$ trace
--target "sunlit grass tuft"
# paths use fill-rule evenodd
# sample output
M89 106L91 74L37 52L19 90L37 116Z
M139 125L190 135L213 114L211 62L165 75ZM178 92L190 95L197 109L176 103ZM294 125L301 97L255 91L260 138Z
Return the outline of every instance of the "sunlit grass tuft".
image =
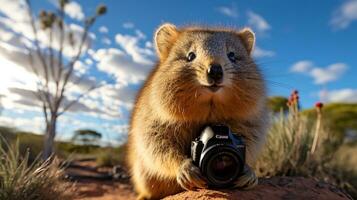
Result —
M63 179L63 170L59 168L59 162L55 159L44 161L37 159L31 163L29 163L29 152L23 156L20 155L18 142L13 145L10 145L0 137L1 142L0 143L0 199L3 200L53 200L72 199L74 194L74 188L72 183L66 182Z

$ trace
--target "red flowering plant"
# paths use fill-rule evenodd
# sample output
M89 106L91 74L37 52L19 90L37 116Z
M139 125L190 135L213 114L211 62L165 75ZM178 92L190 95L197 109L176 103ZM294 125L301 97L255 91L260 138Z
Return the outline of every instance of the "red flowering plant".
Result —
M319 138L319 134L321 127L322 113L321 115L322 111L321 113L323 107L323 103L321 102L317 102L315 105L316 111L317 111L316 128L314 136L313 143L311 149L311 154L315 154L314 153L317 147Z
M289 97L287 104L289 108L287 113L281 112L280 116L272 117L272 121L267 138L266 143L255 167L258 176L262 177L271 176L300 176L311 177L330 182L345 187L346 180L336 176L336 174L343 173L341 169L334 166L332 162L334 160L335 151L328 151L333 143L331 129L324 128L323 119L323 103L319 102L315 105L316 114L311 115L305 111L301 111L299 100L300 100L299 91L294 90Z

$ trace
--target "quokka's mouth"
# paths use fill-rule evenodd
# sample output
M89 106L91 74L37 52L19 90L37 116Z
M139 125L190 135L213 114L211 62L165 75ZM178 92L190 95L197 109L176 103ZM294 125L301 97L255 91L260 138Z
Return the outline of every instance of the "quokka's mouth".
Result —
M209 86L204 86L212 92L215 92L219 90L219 89L223 87L224 86L216 85L218 84L214 84Z

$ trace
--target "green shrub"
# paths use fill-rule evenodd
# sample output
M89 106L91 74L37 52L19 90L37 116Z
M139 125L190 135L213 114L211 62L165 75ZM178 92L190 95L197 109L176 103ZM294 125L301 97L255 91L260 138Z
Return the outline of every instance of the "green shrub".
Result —
M63 172L59 167L57 159L48 160L43 162L36 158L30 165L29 162L29 153L26 153L22 158L20 155L18 142L14 145L10 146L7 142L2 142L6 144L0 146L0 199L3 200L53 200L72 199L74 194L74 189L72 184L62 180Z

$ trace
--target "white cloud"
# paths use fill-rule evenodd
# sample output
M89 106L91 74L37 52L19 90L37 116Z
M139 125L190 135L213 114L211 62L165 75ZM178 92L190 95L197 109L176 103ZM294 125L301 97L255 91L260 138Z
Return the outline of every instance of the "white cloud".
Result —
M97 63L97 68L101 71L115 77L116 82L120 85L138 84L145 80L148 73L151 69L153 64L154 54L153 48L151 42L145 41L146 37L139 29L135 30L135 35L124 35L119 33L115 36L115 40L117 44L122 48L120 49L116 48L100 49L95 52L90 50L90 54Z
M123 125L117 125L113 126L114 130L116 130L116 132L121 133L128 133L129 127L129 125L125 124L121 124Z
M266 50L261 48L257 46L254 48L253 55L253 56L257 58L268 57L273 57L275 54L275 52L270 50Z
M117 108L119 110L121 106L124 106L125 108L130 110L133 106L135 97L137 93L137 86L133 85L123 85L118 84L114 85L108 85L102 88L101 88L97 91L97 95L100 95L104 103L108 108L109 109Z
M28 20L25 4L23 0L13 1L9 1L0 0L3 6L0 9L0 65L3 70L0 74L0 78L1 82L0 87L1 107L5 109L0 118L0 124L7 125L12 125L25 130L29 130L42 133L44 121L40 120L34 121L35 120L28 116L34 113L41 117L42 112L39 102L33 94L37 87L36 82L38 79L30 67L29 62L28 51L24 48L23 43L25 42L33 49L33 39L32 30ZM101 82L90 76L94 75L92 70L89 70L89 65L100 64L103 66L113 60L117 61L118 52L129 63L128 67L119 57L120 62L115 62L114 67L123 64L123 68L131 67L135 70L128 69L124 69L125 73L117 78L125 77L126 71L133 74L131 79L124 85L119 82L111 85L107 85L91 92L88 96L84 96L80 101L72 106L64 116L71 115L71 121L74 121L77 116L82 116L77 123L89 118L93 119L99 123L92 123L93 127L103 128L101 121L109 122L127 120L125 119L120 119L124 110L131 110L137 90L137 86L133 87L132 83L140 83L144 78L144 71L150 71L149 64L142 64L151 62L152 52L152 48L144 45L145 41L145 35L137 30L136 35L132 36L136 41L127 46L123 45L122 50L112 51L108 54L113 53L112 58L104 51L100 56L100 52L90 49L86 57L75 65L75 74L70 80L68 89L63 102L63 106L67 104L90 87ZM65 39L64 60L69 61L78 47L83 27L73 24L65 24L65 29L70 30L73 34L73 40L76 42L73 47L70 45L68 36ZM48 45L48 34L42 30L39 30L39 35L40 46L46 48ZM59 49L59 30L54 30L54 49ZM67 127L76 128L74 124L63 123L60 119L58 127ZM90 38L85 43L84 47L87 48L91 42L95 40L95 35L91 34ZM74 83L79 79L79 75L86 73L80 84ZM38 66L40 61L36 55L34 58L34 66ZM9 111L21 115L19 118L8 115ZM119 72L109 71L103 71L110 75L116 76ZM105 130L108 132L123 131L123 129L112 127L116 130ZM53 81L50 81L50 88L54 85ZM104 61L95 59L105 57ZM43 70L38 73L43 77ZM77 15L71 17L80 18L82 17ZM38 26L38 20L35 25ZM35 69L41 69L41 66Z
M36 110L40 112L39 103L33 94L37 88L36 84L38 80L31 68L29 62L28 55L20 49L16 48L9 44L4 42L0 42L0 64L5 70L0 75L0 79L2 83L0 86L0 94L3 95L2 102L4 108L12 110L26 110L31 111ZM88 66L80 61L75 64L75 74L70 80L67 92L63 104L67 106L70 101L75 99L78 95L86 91L94 85L98 84L96 80L87 75L78 83L75 82L79 79L81 74L88 73ZM111 109L104 110L106 107L102 105L100 99L96 99L89 103L84 97L81 101L73 105L69 110L69 112L80 112L92 115L99 115L107 118L117 118L118 116L119 108L115 110L109 110ZM38 57L34 57L34 66L40 65ZM39 69L43 68L37 68L39 74L43 77L44 72ZM50 81L50 86L52 86L54 82Z
M36 81L37 79L33 71L33 65L39 75L39 76L43 78L45 73L43 68L38 66L42 66L40 59L34 51L35 50L30 50L32 53L32 60L33 64L31 66L29 53L28 51L12 45L8 43L0 41L0 56L1 60L0 61L6 65L12 66L12 69L19 71L18 69L22 69L22 75L21 79L17 73L12 73L12 70L6 70L0 76L3 76L15 83L17 82L26 83L25 86L33 86L32 89L36 88ZM86 66L80 66L84 63L76 64L75 69L81 70L83 74L86 70ZM54 63L52 67L58 67L58 63L57 59L52 60ZM49 57L45 57L45 61L49 63ZM74 79L78 77L73 76ZM75 71L75 73L79 72L80 71Z
M153 48L153 46L152 42L148 41L146 42L145 43L145 47L151 49Z
M134 100L139 86L146 78L153 65L154 54L151 42L145 41L146 37L140 30L135 30L135 35L129 35L117 34L115 38L116 42L121 48L114 48L100 49L96 51L91 51L89 53L96 62L98 70L108 74L115 78L116 84L100 88L94 95L102 98L103 105L108 105L109 109L115 109L119 110L124 109L131 110L133 106Z
M19 105L23 106L20 108L22 108L27 105L28 109L26 110L35 110L32 108L37 107L41 105L39 101L36 97L35 95L35 91L27 89L17 88L8 88L9 94L6 98L11 101L11 102L14 107L8 107L7 103L3 105L7 109L15 108L16 109ZM76 113L80 112L90 114L94 114L111 116L111 114L116 115L112 113L114 112L109 113L105 112L102 105L99 104L99 102L94 100L89 102L87 97L82 99L71 106L68 111ZM71 96L73 95L69 95L65 96L62 103L63 107L67 105L73 100L76 98ZM38 112L41 109L37 109Z
M74 69L76 72L77 73L81 75L85 74L89 69L89 67L81 61L77 61L74 65Z
M86 60L85 58L85 63L88 65L92 65L93 63L93 61L91 59L87 58Z
M314 78L316 84L323 84L334 81L340 78L344 73L347 69L347 65L343 63L337 63L329 65L325 68L315 68L310 71L310 75Z
M104 33L108 33L109 31L107 27L106 26L103 26L99 27L99 32Z
M139 40L141 39L145 39L146 37L146 36L143 32L138 29L135 30L136 36Z
M263 33L271 29L271 26L269 24L263 17L252 11L248 11L247 13L248 21L248 25L250 26L255 30L260 33Z
M13 5L8 7L5 10L0 8L0 13L4 15L4 17L0 17L0 63L4 66L8 66L8 69L1 73L0 76L3 76L2 80L6 80L6 84L2 84L0 87L0 92L4 92L8 88L21 88L29 90L36 90L36 81L38 80L34 74L30 64L29 52L33 52L33 66L41 66L39 58L34 52L33 45L33 39L32 30L28 20L26 8L26 4L21 0L19 1L3 2L7 5ZM78 41L81 39L83 31L83 27L73 24L65 24L64 26L67 31L72 33L74 44L71 46L69 37L65 38L64 56L69 58L72 56L76 55L79 45ZM39 30L38 35L41 47L46 48L49 44L48 34L44 30ZM82 61L75 64L75 74L82 74L88 72L88 68ZM59 49L59 31L54 30L53 47L55 49ZM94 82L85 79L82 84L77 85L77 93L79 88L84 89L88 88L88 84ZM23 16L27 17L27 21L17 21L20 17L12 12L20 13ZM87 48L89 46L90 40L96 37L90 34L90 38L86 41L83 48ZM43 77L44 71L41 67L36 67L39 74ZM29 51L24 48L24 42L28 45L30 49ZM79 77L73 76L71 81L74 81ZM55 58L53 66L57 66L57 61ZM36 25L38 26L38 22L36 21ZM70 34L66 33L66 37ZM21 37L22 34L25 37Z
M348 27L353 21L357 20L357 1L355 0L347 0L336 10L334 11L332 19L330 20L330 24L332 25L334 29L344 29Z
M105 37L101 39L101 41L103 44L110 45L112 43L110 39L106 37Z
M44 119L41 117L24 118L18 117L14 120L14 118L5 116L0 116L0 125L14 128L20 128L24 130L31 131L35 133L42 133L44 130Z
M217 8L218 12L219 12L224 15L232 18L237 18L238 16L238 12L235 6L233 5L230 7L226 6L222 6Z
M133 61L138 63L147 65L149 64L153 64L152 60L149 57L154 55L153 49L149 48L143 48L139 46L139 44L140 40L144 39L145 35L141 32L140 31L136 31L137 36L118 34L116 35L115 40L124 50L126 53L132 57Z
M8 15L10 19L14 21L18 21L23 22L28 20L28 19L27 15L24 15L24 11L27 9L25 1L23 0L13 1L15 0L0 0L0 12L4 13L7 17Z
M79 47L79 42L81 39L84 30L82 27L75 24L65 24L66 36L64 41L64 45L63 54L68 57L75 56ZM23 24L19 23L19 26L15 26L9 21L6 26L11 29L15 32L19 34L24 34L24 38L13 33L13 36L11 44L14 46L24 49L24 41L27 41L27 44L31 44L34 39L31 28L28 23ZM42 47L46 47L49 46L49 37L48 33L42 30L38 30L38 38ZM57 50L60 48L60 34L56 27L53 32L53 40L52 47ZM96 36L90 33L83 45L82 49L88 48L91 42ZM71 39L69 37L69 33L70 31L74 42L72 47ZM33 45L29 45L33 47Z
M115 76L117 82L122 84L127 85L131 83L139 83L145 79L148 73L151 68L151 63L136 62L132 56L126 54L118 49L109 48L111 49L99 49L96 53L94 57L98 62L97 66L99 70Z
M90 51L90 54L97 63L98 70L108 74L115 78L116 84L112 86L101 88L97 91L106 95L95 93L99 96L103 96L103 102L108 102L102 104L107 105L111 103L115 103L110 107L114 108L131 110L133 106L135 96L138 90L138 87L146 78L153 65L154 53L151 42L145 41L146 37L141 31L137 29L134 35L129 35L117 34L115 38L116 42L122 49L114 48L100 49L96 51Z
M319 85L324 84L338 80L345 72L348 68L347 64L341 63L337 63L331 64L324 68L315 66L313 62L307 60L303 60L293 64L289 71L291 71L295 73L300 73L305 74L312 77L314 79L314 83Z
M125 22L124 24L123 22L123 27L127 29L131 29L135 27L134 23L130 22Z
M0 29L3 29L1 33L7 32L6 36L2 36L2 39L6 40L7 43L10 43L14 46L23 49L25 42L28 46L33 47L32 41L34 40L34 37L27 10L26 5L23 0L15 1L4 0L0 0L0 1L4 1L2 5L7 5L0 7L0 12L5 17L0 17ZM64 24L64 29L66 30L65 37L64 52L63 50L65 56L70 57L75 55L80 45L78 41L80 41L84 30L81 26L74 24ZM49 36L48 31L43 30L39 28L40 26L38 21L35 21L35 25L38 27L38 38L42 47L46 47L49 46ZM60 32L58 27L54 27L53 36L53 41L52 45L54 49L58 50L60 46ZM89 36L85 42L82 48L89 48L91 41L95 39L95 35L93 33L89 33ZM73 37L74 45L72 46L69 37L71 31ZM69 4L75 3L74 1Z
M346 88L346 89L333 90L329 91L320 91L319 95L323 102L337 102L352 103L356 103L357 101L357 89Z
M314 66L313 62L306 60L302 60L304 61L300 61L294 64L291 68L291 70L292 72L305 73L309 71L310 71L310 69L314 67Z
M74 1L71 1L65 5L65 13L72 18L78 20L83 20L84 18L85 17L80 4Z
M139 86L152 68L154 56L154 52L152 43L146 40L146 35L136 28L133 35L118 34L114 40L119 44L119 49L105 49L97 50L89 49L87 53L88 57L82 60L75 65L75 76L70 79L69 87L64 100L64 105L75 99L80 94L85 91L94 84L100 82L90 77L93 70L89 70L90 65L96 65L100 71L110 76L115 77L116 83L104 86L91 92L88 96L83 97L80 101L72 106L64 116L69 115L77 115L91 117L95 119L101 119L109 121L117 120L131 110L133 106L135 96ZM17 3L12 6L4 8L0 8L1 15L0 20L0 65L5 69L0 75L1 84L0 89L1 103L5 110L20 113L25 116L30 112L35 112L41 116L41 109L38 101L33 94L37 88L36 82L37 78L29 65L28 52L24 49L21 35L27 38L25 42L33 47L32 43L34 38L32 34L31 26L29 26L25 8ZM65 24L65 28L72 31L74 41L79 41L84 28L74 24ZM41 30L38 35L41 47L48 47L48 34ZM69 38L65 38L65 59L70 59L74 52L69 42ZM59 31L54 30L54 48L58 50ZM114 129L107 132L125 131L125 125L112 128ZM74 84L81 74L85 74L85 78L81 84ZM33 130L24 123L18 125L26 130ZM39 65L39 59L35 57L34 62L35 66ZM0 122L11 122L10 118L1 120ZM89 47L90 40L87 40L84 46ZM91 35L91 40L95 40L95 35ZM43 76L44 72L42 70L39 75ZM79 46L75 43L74 48ZM63 123L59 122L61 128ZM107 39L104 43L109 43ZM54 85L51 80L50 85ZM2 11L6 9L6 13ZM24 20L18 22L19 19Z
M0 93L5 93L8 87L21 87L28 88L32 89L36 87L36 77L34 74L30 73L29 72L30 69L22 66L22 62L26 62L28 58L27 57L27 56L23 54L19 54L18 55L16 51L12 51L5 49L0 43L0 66L4 69L0 75L1 84L0 85ZM27 83L28 84L23 84L23 83Z

